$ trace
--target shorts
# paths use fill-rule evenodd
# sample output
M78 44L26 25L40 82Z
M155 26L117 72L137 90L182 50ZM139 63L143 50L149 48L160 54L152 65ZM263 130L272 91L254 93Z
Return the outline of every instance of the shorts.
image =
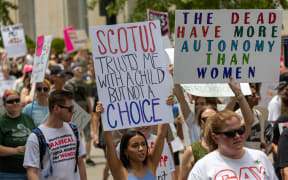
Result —
M3 180L28 180L27 175L26 173L12 173L0 172L0 179Z
M174 154L174 160L175 166L179 166L180 164L179 155L179 151L176 152L172 154Z
M91 121L89 121L83 130L85 141L88 141L92 139L91 132Z

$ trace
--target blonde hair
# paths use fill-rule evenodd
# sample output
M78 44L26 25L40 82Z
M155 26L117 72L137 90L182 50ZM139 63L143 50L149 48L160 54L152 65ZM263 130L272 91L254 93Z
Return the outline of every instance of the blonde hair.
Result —
M219 147L218 146L214 141L212 137L212 133L215 132L220 132L226 125L226 120L230 120L233 117L237 118L240 122L240 119L238 115L234 112L229 110L222 110L224 111L219 111L219 112L209 117L207 120L205 128L205 133L204 135L205 141L208 146L210 152L215 150Z

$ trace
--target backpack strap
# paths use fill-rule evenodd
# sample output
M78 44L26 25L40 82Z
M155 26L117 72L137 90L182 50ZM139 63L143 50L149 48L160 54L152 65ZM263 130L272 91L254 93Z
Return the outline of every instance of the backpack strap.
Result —
M36 128L31 131L36 134L38 141L39 145L40 161L40 166L42 170L43 168L43 158L45 154L47 145L45 138L42 131L38 128Z
M79 152L79 146L80 142L79 139L79 135L77 126L71 123L69 123L69 125L73 131L74 135L75 135L77 144L76 145L75 162L76 160L74 172L76 173L77 171L78 160Z

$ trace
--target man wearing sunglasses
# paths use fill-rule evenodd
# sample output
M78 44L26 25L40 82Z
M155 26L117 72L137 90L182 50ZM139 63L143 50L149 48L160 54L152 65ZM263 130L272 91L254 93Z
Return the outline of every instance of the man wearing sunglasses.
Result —
M81 140L82 139L76 136L80 137L79 133L76 135L72 128L70 127L69 123L74 112L73 108L74 108L72 101L73 97L73 93L68 91L60 90L54 90L49 97L49 109L50 113L48 119L38 127L41 131L48 145L44 154L42 161L41 160L39 149L39 141L35 133L32 133L27 140L24 162L23 166L27 168L27 174L29 179L39 179L52 180L56 179L83 180L87 180L85 165L83 159L85 155L85 150Z

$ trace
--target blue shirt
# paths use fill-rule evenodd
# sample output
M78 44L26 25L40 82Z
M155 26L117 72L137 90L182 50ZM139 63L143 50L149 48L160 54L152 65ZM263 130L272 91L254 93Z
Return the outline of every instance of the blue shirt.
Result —
M155 180L155 178L151 172L146 168L146 173L144 177L140 178L135 177L130 171L129 167L128 169L129 175L128 180Z
M47 106L43 106L39 105L37 101L34 101L33 110L32 114L31 116L32 103L27 104L23 109L23 113L30 115L32 118L36 127L38 127L45 119L49 113L49 107Z

